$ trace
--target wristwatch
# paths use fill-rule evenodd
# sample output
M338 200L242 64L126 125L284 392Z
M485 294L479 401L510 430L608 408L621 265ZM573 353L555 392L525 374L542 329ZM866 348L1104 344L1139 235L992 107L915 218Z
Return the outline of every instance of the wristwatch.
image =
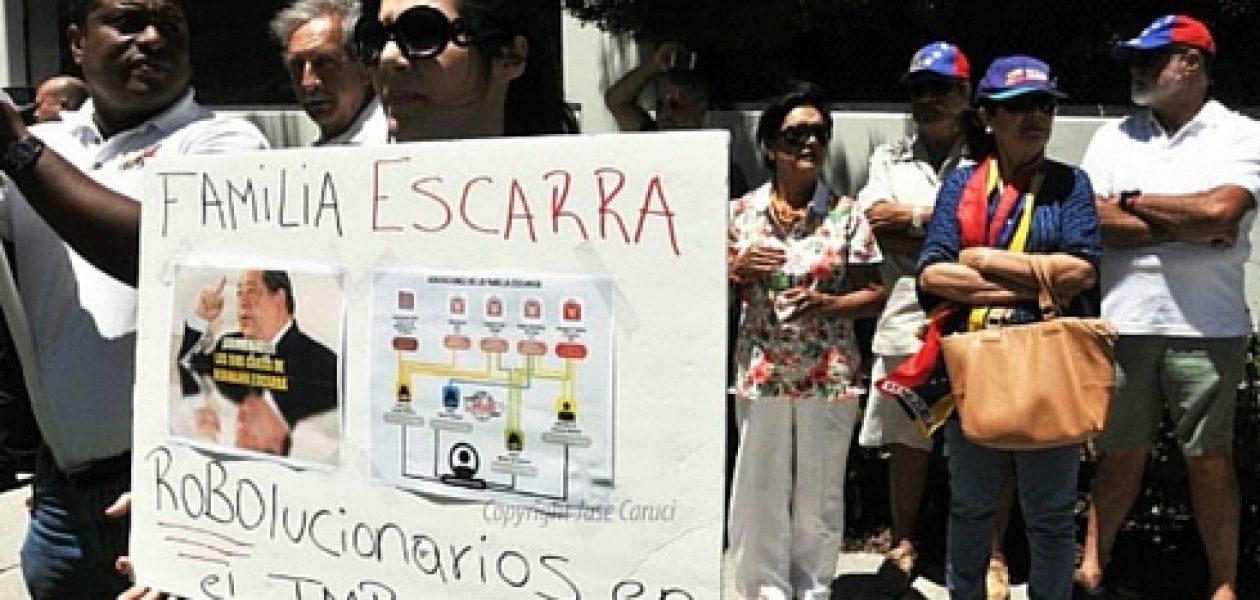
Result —
M13 138L6 141L0 141L3 146L0 156L0 169L11 175L21 174L30 168L43 152L45 145L41 139L29 134L21 138Z
M1141 195L1140 190L1127 190L1121 192L1118 197L1117 203L1122 210L1129 213L1133 213L1136 202Z

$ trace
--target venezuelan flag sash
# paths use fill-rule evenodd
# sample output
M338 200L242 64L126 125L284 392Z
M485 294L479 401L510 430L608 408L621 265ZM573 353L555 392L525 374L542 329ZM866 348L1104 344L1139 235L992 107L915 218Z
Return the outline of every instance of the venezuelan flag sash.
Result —
M941 341L946 331L983 329L993 307L981 306L971 308L955 303L944 303L930 313L920 350L891 373L876 382L876 390L897 401L924 437L930 437L945 421L954 410L954 401L942 356ZM1029 240L1035 196L1043 181L1043 172L1036 175L1028 192L1021 195L1017 189L1002 182L995 156L989 156L979 164L964 188L957 210L962 247L992 247L1023 253Z

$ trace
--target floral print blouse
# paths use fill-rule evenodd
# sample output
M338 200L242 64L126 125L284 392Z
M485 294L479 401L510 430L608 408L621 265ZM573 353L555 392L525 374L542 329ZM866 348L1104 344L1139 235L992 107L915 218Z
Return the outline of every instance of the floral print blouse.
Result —
M770 183L731 203L729 252L733 256L756 244L784 248L788 259L778 273L766 279L738 284L735 290L744 314L737 332L735 390L742 398L800 400L808 396L831 401L855 400L858 392L855 388L860 359L850 319L818 316L794 318L790 309L775 304L778 292L793 286L810 286L825 293L838 294L852 291L847 271L849 265L874 265L883 259L869 224L852 198L835 196L820 179L807 214L792 230L784 230L770 213L772 187Z

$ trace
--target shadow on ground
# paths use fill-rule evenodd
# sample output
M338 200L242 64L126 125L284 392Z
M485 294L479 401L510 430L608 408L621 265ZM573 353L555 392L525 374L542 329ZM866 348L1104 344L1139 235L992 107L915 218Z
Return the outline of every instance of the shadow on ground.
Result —
M833 598L842 598L848 600L926 600L925 596L913 588L909 588L899 595L889 595L880 591L877 574L847 574L834 579L831 588L831 594Z

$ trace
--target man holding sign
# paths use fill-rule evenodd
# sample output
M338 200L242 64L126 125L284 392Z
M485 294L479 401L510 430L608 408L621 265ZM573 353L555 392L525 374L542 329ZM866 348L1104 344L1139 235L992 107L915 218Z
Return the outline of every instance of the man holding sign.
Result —
M38 458L31 526L22 551L23 573L33 598L98 597L123 590L127 580L114 571L114 559L126 550L128 522L106 518L102 511L129 486L138 261L141 177L146 161L157 156L264 149L268 143L256 129L243 121L218 118L193 100L187 19L180 0L86 0L75 3L74 19L67 32L73 58L80 65L93 96L80 111L64 113L63 121L27 129L12 106L0 107L0 167L17 186L6 189L1 207L4 235L15 243L27 323L35 343L25 342L34 395L33 406L45 443ZM6 306L19 306L10 282L6 282Z
M390 206L392 219L415 207L416 180L436 172L448 186L488 172L519 198L541 198L556 185L541 175L563 168L574 175L574 209L597 210L601 168L611 163L625 175L627 193L660 199L639 214L676 219L664 197L721 196L726 136L715 133L675 134L706 148L693 162L669 140L546 139L429 144L221 159L170 161L153 179L169 174L170 229L157 217L146 221L145 291L171 289L172 281L159 268L168 256L220 256L242 252L282 264L331 250L349 298L381 300L345 314L348 339L383 341L346 365L361 401L346 401L347 419L372 435L351 435L340 469L289 469L270 461L228 461L170 443L166 423L136 422L145 468L163 473L135 489L143 516L136 529L142 582L185 594L248 598L302 597L495 598L515 596L709 598L719 596L720 426L710 408L684 399L716 396L722 382L720 315L710 310L724 299L720 205L683 211L694 223L681 258L671 233L650 229L645 233L670 245L646 244L576 224L546 236L497 240L474 231L383 230L372 227L372 206ZM568 130L555 66L530 24L547 19L544 3L524 0L366 1L355 39L361 58L370 64L396 140L457 139ZM344 228L276 228L265 222L236 229L201 218L200 191L205 179L238 181L247 172L327 173L343 197L359 197L377 181L374 202L345 212ZM571 378L550 355L553 341L571 350L575 335L594 352L617 341L622 362L580 366L581 379L621 383L601 400L612 418L617 397L635 398L615 436L584 436L588 410L569 423L551 415ZM452 449L468 450L463 424L482 434L486 473L499 464L520 491L462 489L429 497L400 479L431 473L409 468L438 446L438 465ZM490 357L488 381L508 378L503 387L481 385L506 405L512 389L540 400L521 407L527 451L505 451L507 409L496 423L479 421L474 411L446 414L447 382L484 369ZM590 342L593 304L585 305L580 326L563 323L569 294L543 294L542 272L606 281L619 276L627 326L617 327L611 314L598 323L606 342ZM142 309L142 351L142 388L170 386L172 312L149 302ZM463 314L486 314L485 324L451 323L447 294L429 298L435 310L421 313L420 290L468 287L471 276L488 295L462 297ZM456 362L409 379L403 406L398 401L399 354L420 351L418 331L433 341L421 354L401 356L413 364L451 358L447 343L460 350ZM699 341L691 367L668 359L671 336ZM615 472L587 456L586 441L603 456L618 445L628 449ZM223 491L212 515L194 494L185 499L178 485ZM661 278L708 281L680 299L660 287ZM306 311L319 298L295 278L303 304L302 328L316 330ZM584 241L613 263L595 267L572 248ZM395 270L425 277L401 290L382 281ZM526 493L527 476L556 481L557 492ZM191 299L219 277L201 278L174 297ZM474 410L483 395L452 393L449 398ZM197 550L199 542L230 552L216 556ZM661 514L646 516L632 507L665 506ZM619 547L617 553L590 553L592 546ZM355 548L356 538L376 546L370 553ZM495 368L494 354L503 354L508 372ZM525 389L540 373L555 378ZM195 303L174 313L177 319L194 310ZM220 319L232 321L230 302Z

